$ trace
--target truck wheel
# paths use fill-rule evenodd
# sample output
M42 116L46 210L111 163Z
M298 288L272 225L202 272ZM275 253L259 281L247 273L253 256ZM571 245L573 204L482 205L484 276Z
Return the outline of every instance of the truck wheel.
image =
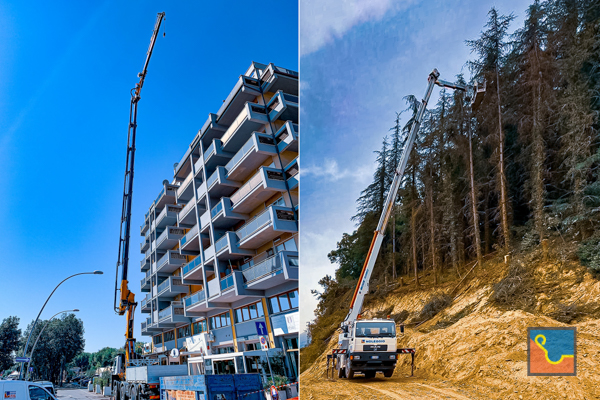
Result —
M344 368L342 368L341 365L338 369L338 378L340 379L345 378Z
M387 370L383 372L385 377L387 377L388 378L393 376L393 374L394 370Z
M111 393L115 400L118 400L119 398L119 390L118 392L119 387L118 382L114 382L113 385L112 389L112 393Z
M350 359L348 359L346 364L346 368L345 372L347 380L348 379L353 379L354 375L354 371L351 367L351 364Z
M126 389L125 385L122 385L120 388L119 392L120 396L119 395L119 400L128 400L127 394L126 393Z
M365 378L370 379L375 378L376 374L376 371L366 371L364 375L365 375Z

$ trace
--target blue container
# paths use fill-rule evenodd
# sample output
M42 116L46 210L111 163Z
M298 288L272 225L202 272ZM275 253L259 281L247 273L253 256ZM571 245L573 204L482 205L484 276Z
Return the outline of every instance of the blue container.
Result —
M234 375L198 375L167 377L160 377L160 384L161 400L174 400L175 396L169 396L169 391L186 391L185 398L179 400L264 400L264 394L262 390L262 384L259 374L238 374Z

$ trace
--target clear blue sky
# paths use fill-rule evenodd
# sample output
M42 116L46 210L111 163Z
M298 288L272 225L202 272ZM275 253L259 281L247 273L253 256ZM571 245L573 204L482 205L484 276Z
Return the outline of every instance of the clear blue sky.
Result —
M166 37L158 37L139 105L129 285L141 302L139 260L139 230L144 214L160 190L162 179L172 179L173 164L179 160L210 112L216 112L237 80L253 61L274 64L298 70L298 10L295 1L227 2L195 2L121 1L110 0L94 2L56 1L15 2L0 1L0 243L4 252L0 262L0 319L13 315L20 316L22 329L35 317L46 297L61 279L76 272L102 270L103 276L86 275L73 278L59 288L41 316L47 318L60 310L79 308L86 332L86 351L95 351L105 346L120 347L124 344L125 318L115 315L112 308L120 222L130 91L138 80L137 74L142 68L157 12L166 11ZM135 333L138 340L149 341L140 335L141 314L137 311Z
M504 15L514 12L517 16L512 27L521 27L529 1L509 0L492 2L469 0L446 2L375 0L370 1L346 0L342 9L336 0L302 0L300 9L301 83L301 118L302 132L301 147L302 175L301 196L302 202L301 247L302 278L300 283L301 317L303 324L312 319L317 302L309 290L318 288L318 280L327 274L333 275L337 266L330 263L326 255L334 248L344 232L351 232L356 228L350 219L356 212L356 200L364 188L371 182L375 164L374 151L380 149L382 140L394 123L395 113L407 108L402 97L413 93L421 100L426 88L428 75L434 67L440 71L442 79L451 80L462 71L468 78L468 71L462 67L472 56L464 40L477 38L487 22L487 13L494 4ZM435 104L440 89L435 89L430 104Z

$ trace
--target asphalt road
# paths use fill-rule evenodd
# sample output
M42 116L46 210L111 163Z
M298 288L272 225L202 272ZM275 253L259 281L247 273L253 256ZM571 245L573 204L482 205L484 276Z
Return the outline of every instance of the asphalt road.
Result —
M57 392L57 396L59 400L109 400L111 397L106 397L101 395L90 392L86 389L61 389L59 388Z

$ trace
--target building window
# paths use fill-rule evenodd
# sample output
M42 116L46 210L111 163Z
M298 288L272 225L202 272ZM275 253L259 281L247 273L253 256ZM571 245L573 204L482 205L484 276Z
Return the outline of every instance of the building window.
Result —
M230 316L229 312L226 312L209 318L210 326L211 329L217 329L223 327L230 326L231 324Z
M257 343L246 343L246 351L262 350L260 344L256 342Z
M199 334L203 332L207 332L208 331L207 326L207 321L204 319L193 323L193 334L195 335Z
M182 338L191 336L191 325L187 325L187 326L180 328L178 328L177 333L178 338Z
M235 353L234 347L218 347L220 348L215 348L216 353L219 354Z
M165 342L174 340L175 338L175 334L174 330L163 333L164 334Z
M286 341L287 349L289 350L294 349L298 349L298 338L287 338Z
M236 323L238 323L258 318L264 317L264 312L262 302L259 302L242 307L235 310L235 315Z
M158 335L153 337L153 341L154 345L158 345L162 344L162 336L160 335Z
M298 308L298 290L292 291L275 296L269 298L269 302L271 306L271 312L276 313L286 311L291 309Z

